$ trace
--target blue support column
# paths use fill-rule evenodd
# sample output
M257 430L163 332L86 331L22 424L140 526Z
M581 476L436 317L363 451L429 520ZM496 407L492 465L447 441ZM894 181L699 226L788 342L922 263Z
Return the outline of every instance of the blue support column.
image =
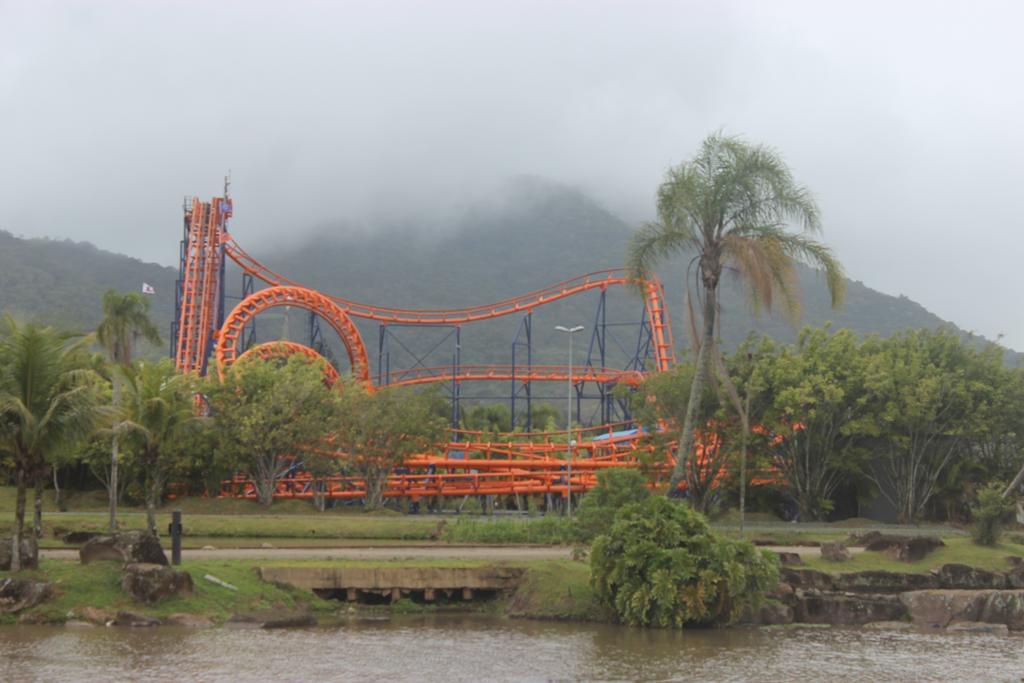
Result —
M526 412L523 426L526 431L532 431L532 382L529 378L524 382L520 383L517 377L519 365L517 364L519 347L524 347L526 356L526 371L527 377L532 370L532 311L528 311L521 322L512 343L512 379L510 401L511 425L514 430L517 424L517 399L521 394L525 398Z

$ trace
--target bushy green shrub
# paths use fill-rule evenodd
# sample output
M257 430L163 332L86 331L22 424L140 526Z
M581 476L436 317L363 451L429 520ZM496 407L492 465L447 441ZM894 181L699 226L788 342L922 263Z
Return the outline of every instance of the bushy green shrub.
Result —
M765 591L778 583L778 560L771 554L757 550L752 544L720 538L712 534L704 517L683 505L659 496L623 507L616 516L610 532L594 540L591 556L591 579L597 598L614 612L624 624L681 627L685 625L709 625L735 621L746 604L757 605Z
M445 540L460 543L519 543L555 545L572 543L574 539L574 527L570 519L551 515L530 519L489 519L461 517L452 524L447 525L444 534Z
M1005 487L1002 483L992 483L985 487L979 492L977 504L972 508L973 521L972 536L975 543L985 546L993 546L997 544L1001 535L1003 518L1014 509L1013 501L1001 495Z
M649 497L648 478L641 472L635 469L614 468L599 471L597 475L597 484L592 490L585 494L576 513L578 540L588 542L600 535L608 533L613 523L616 512L627 504L640 502Z

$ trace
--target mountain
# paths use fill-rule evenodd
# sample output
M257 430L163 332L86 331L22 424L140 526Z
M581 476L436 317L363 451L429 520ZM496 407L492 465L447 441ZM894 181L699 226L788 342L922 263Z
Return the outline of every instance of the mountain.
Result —
M580 191L527 177L511 183L505 195L470 209L447 232L425 235L415 231L416 226L400 226L357 237L338 225L267 249L246 243L244 223L234 225L231 232L251 253L273 269L307 285L354 300L379 305L412 308L455 308L497 301L586 273L620 266L632 228ZM161 331L168 331L173 313L175 269L96 249L88 243L22 238L0 231L0 311L83 330L93 330L102 316L100 299L106 288L137 292L144 281L156 287L152 314ZM882 294L859 282L849 282L846 304L840 311L831 310L824 286L814 271L802 269L804 324L849 327L861 333L887 335L908 328L954 327L909 299ZM566 339L554 330L555 325L585 325L574 360L585 359L595 321L598 294L592 293L538 309L533 318L534 364L566 363ZM408 330L392 326L384 337L392 370L417 364L449 365L455 352L455 332L450 328ZM462 326L459 333L462 362L510 363L513 339L523 320L511 317ZM637 329L642 304L632 292L609 290L607 301L607 365L620 367L635 352ZM797 331L782 319L752 316L736 286L725 283L722 300L722 333L725 346L736 346L752 329L791 342ZM686 346L683 292L687 265L683 259L661 269L678 346ZM259 340L277 338L286 325L292 338L301 341L308 336L308 317L298 311L265 313L256 324ZM358 321L375 370L383 331L377 324ZM229 269L228 294L240 294L240 274ZM334 355L343 357L335 342Z

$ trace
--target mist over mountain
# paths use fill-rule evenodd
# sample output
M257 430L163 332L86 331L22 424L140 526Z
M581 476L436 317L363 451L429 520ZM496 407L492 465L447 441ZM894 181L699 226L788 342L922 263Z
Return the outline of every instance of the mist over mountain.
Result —
M266 265L310 287L365 303L404 308L456 308L498 301L586 273L621 266L632 227L580 191L535 178L519 178L494 201L470 207L450 230L428 236L398 225L375 234L353 237L350 231L325 227L318 236L305 236L270 247L248 249ZM173 313L175 270L95 248L88 243L22 238L0 231L0 309L21 318L34 319L85 330L93 330L102 316L100 297L107 288L138 292L143 282L155 286L152 315L166 336ZM800 269L803 294L803 324L851 328L863 334L889 335L902 329L954 327L906 297L885 295L859 282L849 282L846 303L839 311L831 310L825 285L814 270ZM533 363L565 364L567 341L554 330L555 325L586 325L586 331L577 340L576 363L586 360L599 294L590 293L536 309L533 320ZM419 364L431 366L450 364L455 351L455 336L451 328L417 329L391 328L387 345L392 370ZM753 316L736 284L725 282L722 299L722 339L727 348L736 346L753 330L786 342L795 339L797 329L780 317ZM521 317L509 317L466 325L459 330L462 363L509 363ZM607 295L608 366L622 366L634 354L642 303L636 293L613 287ZM683 289L687 263L682 259L661 269L678 349L687 346ZM308 334L308 317L304 312L274 310L259 317L256 336L260 342L280 337L286 328L291 338L303 342ZM375 372L381 332L377 324L358 320ZM228 295L240 295L241 274L228 269ZM244 224L235 221L231 233L247 247ZM345 357L326 325L325 335L337 358Z

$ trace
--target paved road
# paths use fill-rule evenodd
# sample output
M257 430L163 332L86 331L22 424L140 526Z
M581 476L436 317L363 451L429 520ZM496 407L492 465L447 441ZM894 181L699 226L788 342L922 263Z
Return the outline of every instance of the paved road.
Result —
M183 560L219 559L340 559L363 560L428 559L528 560L539 559L569 559L572 553L571 548L544 546L470 546L450 545L420 546L402 546L317 548L275 548L271 547L239 548L183 549ZM39 554L48 559L77 560L79 555L77 549L42 549Z

